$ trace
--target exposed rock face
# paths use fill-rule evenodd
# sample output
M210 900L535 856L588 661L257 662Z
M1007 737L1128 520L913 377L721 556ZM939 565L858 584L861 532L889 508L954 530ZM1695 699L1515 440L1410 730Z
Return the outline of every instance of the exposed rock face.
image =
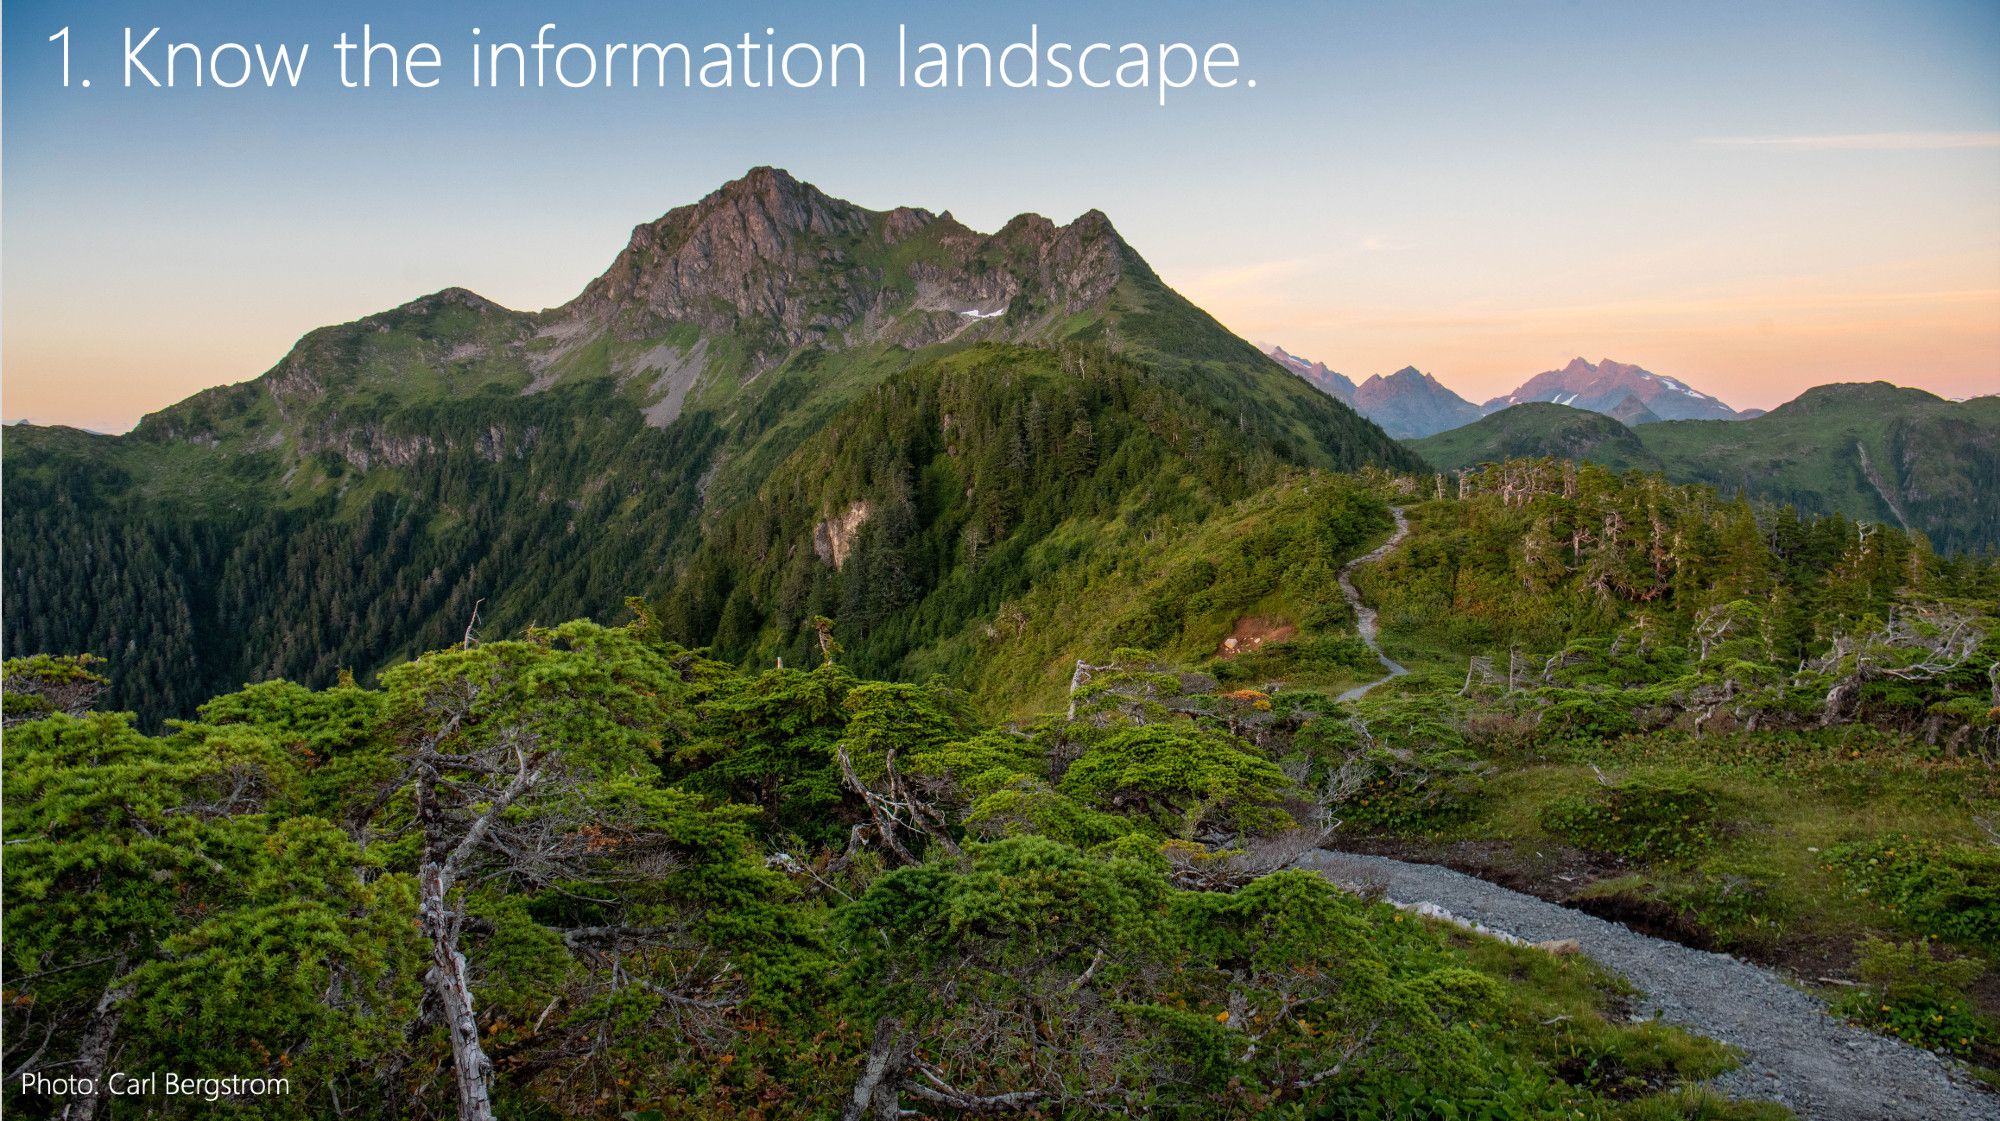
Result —
M1739 419L1739 415L1726 404L1673 378L1652 373L1637 366L1605 359L1595 365L1578 357L1559 370L1546 371L1530 379L1511 394L1489 400L1483 407L1487 413L1525 402L1549 402L1616 416L1628 397L1634 398L1658 420L1708 419ZM1642 418L1627 423L1644 423Z
M759 168L692 205L675 208L656 221L638 226L612 266L568 307L574 312L622 320L616 325L643 330L664 321L695 323L710 331L729 331L740 317L764 318L780 326L789 345L797 346L861 314L868 300L852 271L831 259L840 243L858 239L870 230L870 214L855 205L835 200L775 169ZM816 292L799 290L798 279L814 277Z
M1025 338L1049 318L1082 310L1104 301L1126 270L1146 268L1100 212L1092 211L1063 227L1035 214L1018 216L993 236L976 233L946 215L907 206L879 213L832 197L780 170L763 166L693 204L638 227L609 270L555 315L562 321L586 321L625 337L646 337L669 323L693 323L708 335L745 330L768 333L771 351L815 345L834 347L884 340L919 346L978 329L980 337ZM895 264L897 246L923 241Z
M813 533L813 549L819 558L837 569L841 568L851 551L855 537L872 512L870 502L864 500L853 502L843 513L818 522Z

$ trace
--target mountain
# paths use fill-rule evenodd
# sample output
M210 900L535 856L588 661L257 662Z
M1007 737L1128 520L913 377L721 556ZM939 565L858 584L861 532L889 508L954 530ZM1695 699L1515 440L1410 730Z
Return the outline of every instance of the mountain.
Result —
M1409 366L1386 377L1376 376L1358 386L1322 363L1306 360L1273 345L1265 351L1281 365L1367 416L1399 439L1418 439L1471 423L1482 416L1522 403L1546 402L1610 415L1628 426L1683 419L1739 419L1761 414L1756 411L1741 413L1675 379L1607 359L1595 365L1578 357L1562 369L1538 374L1509 395L1494 398L1478 407L1427 375Z
M1282 347L1272 346L1265 351L1280 365L1356 410L1398 439L1421 437L1471 422L1481 415L1479 408L1445 387L1432 376L1408 366L1387 376L1374 375L1358 386L1345 376L1322 364L1287 353Z
M1637 366L1606 359L1594 365L1579 357L1559 370L1546 371L1528 380L1512 393L1486 401L1483 411L1492 412L1526 402L1548 402L1610 414L1621 408L1629 415L1640 416L1627 402L1628 397L1661 420L1715 419L1722 420L1737 419L1738 414L1720 401L1673 378L1651 373ZM1651 423L1642 417L1636 423Z
M1409 446L1440 470L1451 471L1505 459L1549 456L1596 463L1615 469L1658 470L1659 464L1631 428L1607 415L1564 405L1532 402L1504 408L1468 425L1409 442Z
M1926 392L1880 383L1821 385L1769 413L1747 419L1649 423L1635 429L1564 406L1530 403L1502 409L1471 425L1410 444L1437 468L1449 470L1515 456L1551 455L1600 463L1610 467L1661 470L1671 481L1707 483L1719 491L1792 506L1807 513L1833 513L1923 531L1939 551L1962 552L2000 547L2000 396L1951 403Z
M1266 352L1278 363L1341 402L1353 406L1356 389L1354 382L1344 375L1332 370L1323 363L1309 360L1288 353L1282 347L1274 345L1266 348Z
M1628 427L1635 427L1642 424L1657 423L1664 419L1643 403L1636 395L1628 393L1619 403L1605 410L1604 414L1618 421Z
M1479 417L1480 409L1442 385L1434 376L1406 367L1387 376L1373 375L1356 389L1354 407L1398 439L1420 437L1468 424Z
M1835 512L1924 532L1939 551L1958 552L2000 548L2000 395L1953 403L1921 390L1875 382L1821 385L1762 416L1739 422L1672 422L1639 429L1640 438L1672 479L1710 484L1727 494L1737 491L1811 512Z
M775 605L736 588L768 552L813 556L824 571L786 570L831 609L887 560L868 544L863 568L844 572L828 521L867 536L868 509L893 512L894 591L837 630L891 671L914 646L1038 571L1028 561L1066 515L1054 506L991 504L964 491L1012 467L1059 470L1073 534L1126 517L1188 518L1295 468L1413 467L1417 459L1351 410L1295 378L1169 288L1098 211L1064 225L1026 214L988 235L921 208L874 211L832 197L780 170L762 167L635 230L608 270L560 308L522 313L456 287L306 337L260 378L204 391L149 416L123 437L23 425L5 430L6 652L93 651L113 658L113 702L157 719L243 681L282 675L316 685L461 640L469 624L509 631L539 621L617 614L626 595L666 597L679 587L719 597L714 609L675 608L690 643L730 637L732 657L796 620ZM936 446L854 436L891 413L930 425ZM743 512L786 507L773 484L820 505L789 520L748 523ZM923 635L898 621L929 610Z

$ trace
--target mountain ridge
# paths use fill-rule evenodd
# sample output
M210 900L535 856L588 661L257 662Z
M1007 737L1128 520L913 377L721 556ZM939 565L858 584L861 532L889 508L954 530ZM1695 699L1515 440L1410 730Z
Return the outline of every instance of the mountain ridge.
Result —
M744 654L754 633L788 651L803 635L757 632L787 615L785 588L736 593L767 550L811 552L817 522L863 502L908 519L885 556L922 537L930 553L908 557L908 599L869 604L868 625L891 628L865 647L887 669L928 639L902 622L913 611L955 621L1030 574L1024 559L1063 519L1018 505L947 502L942 478L994 489L995 465L954 461L951 443L912 445L886 464L884 440L816 443L914 395L952 407L911 423L954 425L976 413L991 455L1051 457L1067 473L1049 485L1099 528L1130 517L1187 518L1294 470L1415 469L1421 461L1355 412L1298 380L1169 288L1098 210L1064 224L1024 213L989 235L914 206L876 212L835 198L777 168L761 168L637 227L607 269L562 306L514 311L462 287L447 287L362 318L309 331L268 371L154 411L122 437L30 426L7 433L7 650L149 650L148 662L119 674L116 698L155 720L234 683L279 675L318 684L458 640L473 613L493 628L621 612L625 599L698 586L716 609L681 616L692 645L726 637ZM788 502L782 524L739 517L799 455L816 464L782 473L809 502ZM788 567L832 609L862 577ZM861 623L842 623L842 642L868 640ZM945 517L964 538L929 533Z
M1715 398L1673 378L1655 374L1640 367L1606 358L1594 364L1578 356L1560 370L1545 371L1527 380L1511 394L1487 400L1481 408L1489 412L1528 401L1544 401L1608 413L1631 396L1662 420L1699 419L1736 419L1736 412Z

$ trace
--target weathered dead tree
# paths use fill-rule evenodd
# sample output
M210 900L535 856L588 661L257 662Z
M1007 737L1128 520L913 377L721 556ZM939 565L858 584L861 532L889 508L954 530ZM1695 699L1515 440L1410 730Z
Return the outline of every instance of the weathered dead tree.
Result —
M843 744L836 750L836 759L841 772L843 785L861 797L869 812L873 828L885 851L903 864L914 865L922 862L901 839L904 833L923 835L956 859L962 858L962 852L951 836L948 821L944 814L905 783L896 766L897 751L890 749L884 754L884 772L879 789L864 781L858 772L848 748Z
M490 1094L494 1066L482 1046L465 956L460 945L467 916L459 882L476 859L485 856L484 846L503 814L545 781L552 760L531 735L517 729L498 736L490 747L469 756L445 750L476 701L477 688L467 681L462 702L413 752L414 810L424 843L419 875L419 922L432 947L431 965L424 978L425 989L449 1031L460 1121L489 1121L493 1116Z
M1696 618L1693 631L1698 647L1698 661L1706 662L1713 649L1727 639L1736 627L1738 621L1729 604L1716 604L1706 609Z
M1492 686L1497 687L1500 682L1500 677L1494 668L1493 659L1489 656L1473 656L1468 658L1468 668L1464 684L1460 691L1459 696L1469 696L1476 685L1482 687Z
M131 984L121 984L108 989L100 996L84 1032L72 1073L91 1089L65 1103L60 1118L64 1121L92 1121L108 1098L105 1083L114 1042L123 1020L125 1002L133 995ZM122 973L125 959L120 957L115 973Z
M1066 718L1073 721L1076 717L1077 694L1090 681L1093 674L1099 671L1115 668L1111 665L1091 665L1078 658L1068 689L1068 704Z
M558 932L585 970L568 995L551 1002L542 1020L564 1003L581 1008L599 991L637 985L664 998L665 1018L683 1017L727 988L727 971L697 965L707 950L686 923L649 908L645 923L618 923L629 894L659 883L684 861L650 803L624 795L615 780L631 762L615 747L617 720L608 717L587 732L575 726L578 712L601 713L521 670L534 663L505 653L488 661L488 653L512 644L496 644L441 656L454 661L398 701L404 772L375 804L379 812L398 806L396 822L415 831L420 847L416 922L430 944L430 964L424 976L425 1015L447 1028L459 1121L491 1121L495 1058L485 1048L465 942L491 927L468 916L470 892L537 892L552 888L589 892L608 920L597 926ZM593 1062L613 1046L601 1024L558 1032L559 1044L540 1037L514 1048L558 1046L570 1062ZM366 820L357 826L365 834L381 824ZM643 977L627 971L645 961Z
M1882 628L1865 636L1838 635L1819 658L1805 660L1793 683L1801 686L1814 680L1831 681L1822 705L1821 724L1832 725L1849 717L1867 683L1887 677L1913 683L1932 680L1965 667L1985 637L1972 615L1945 605L1898 605Z
M479 609L483 602L483 598L476 600L463 635L462 650L470 650L476 642L476 628L478 621Z

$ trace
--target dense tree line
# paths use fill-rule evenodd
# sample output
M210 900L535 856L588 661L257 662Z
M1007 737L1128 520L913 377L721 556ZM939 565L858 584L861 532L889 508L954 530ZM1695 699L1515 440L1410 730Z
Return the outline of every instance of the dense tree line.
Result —
M458 639L472 622L505 629L584 614L616 615L626 595L666 587L673 559L685 554L701 503L700 478L720 441L712 420L700 414L669 430L649 428L602 382L533 397L496 397L471 410L405 408L396 424L431 438L434 451L364 473L332 449L315 456L308 467L327 476L319 495L291 504L149 505L113 479L95 478L54 456L52 479L24 456L5 506L7 653L17 656L50 651L101 651L113 674L109 703L137 712L149 728L166 717L190 715L203 698L247 682L279 676L326 685L343 669L363 674Z
M1452 488L1440 477L1410 512L1421 528L1407 546L1360 576L1362 587L1406 645L1474 657L1464 686L1537 691L1564 717L1600 734L1632 729L1650 721L1819 724L1866 718L2000 758L2000 610L2000 565L1976 555L1937 555L1921 536L1837 515L1803 516L1789 507L1759 509L1699 486L1676 486L1654 476L1544 459L1507 461L1468 473Z

